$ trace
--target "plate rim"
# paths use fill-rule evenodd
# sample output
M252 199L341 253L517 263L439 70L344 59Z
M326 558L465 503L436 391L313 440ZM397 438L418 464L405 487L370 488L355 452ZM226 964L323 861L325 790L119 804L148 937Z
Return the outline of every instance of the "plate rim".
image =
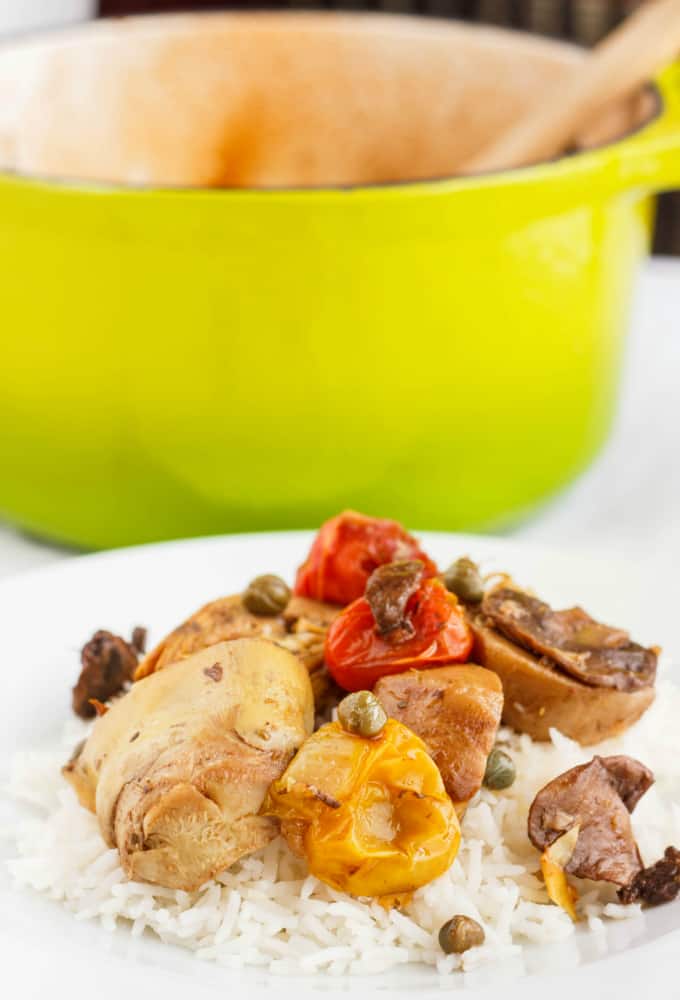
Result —
M657 978L668 975L668 983L674 982L674 953L680 940L679 927L658 938L635 946L630 952L608 954L597 961L575 966L556 974L524 975L505 984L507 1000L544 997L546 989L550 989L552 1000L571 1000L579 982L587 989L597 984L599 998L638 997L641 989L649 986L648 960L653 961ZM26 590L39 581L39 589L52 587L64 575L87 576L89 568L124 563L131 555L152 560L171 551L209 550L212 546L247 545L253 541L261 543L274 538L305 543L316 533L312 530L257 532L204 536L150 543L91 553L68 555L48 565L21 570L0 580L0 599L14 591L14 600L24 601ZM477 545L487 550L497 546L500 553L528 552L538 557L565 559L574 564L596 564L602 561L592 554L501 536L451 532L413 531L419 538L445 544ZM244 975L224 970L224 985L236 982L248 998L265 998L273 987L288 1000L289 996L319 999L319 984L306 978L271 976L272 984L263 986L257 973L263 971L255 969ZM390 976L326 978L325 991L354 992L358 1000L367 1000L377 991L394 992L394 971ZM116 990L128 987L130 974L134 980L139 974L139 962L123 963L122 970L106 969L112 980L105 987L106 996L116 983ZM186 991L185 981L169 969L170 961L167 967L152 966L155 977L167 979L168 997L172 1000ZM431 986L421 990L427 998L446 989L463 989L460 973L448 983L433 973ZM475 998L498 997L498 983L487 989L483 984L467 991ZM214 987L192 975L192 988L213 992ZM80 987L71 985L67 996L72 1000L81 996ZM42 989L31 992L17 992L17 996L38 996ZM88 957L85 964L103 958L98 953ZM92 996L89 988L82 992L83 998ZM614 562L624 565L629 562L622 557ZM10 983L13 973L11 961L9 967ZM183 959L191 960L191 955L182 953ZM610 568L614 560L606 556Z

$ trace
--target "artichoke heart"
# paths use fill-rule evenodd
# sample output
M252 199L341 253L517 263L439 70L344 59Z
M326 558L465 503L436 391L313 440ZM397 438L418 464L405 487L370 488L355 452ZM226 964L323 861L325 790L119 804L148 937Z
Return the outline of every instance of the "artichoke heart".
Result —
M278 833L278 823L259 814L270 782L282 775L293 754L313 729L313 698L307 671L293 654L265 640L251 637L217 644L169 666L137 683L96 722L89 737L63 770L83 806L96 813L105 843L118 849L122 867L128 877L190 892L243 856L262 848Z

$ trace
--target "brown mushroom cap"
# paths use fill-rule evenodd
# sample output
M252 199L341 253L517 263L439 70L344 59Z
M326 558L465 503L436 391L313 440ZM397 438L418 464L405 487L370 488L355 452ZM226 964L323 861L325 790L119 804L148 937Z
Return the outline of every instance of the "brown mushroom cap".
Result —
M599 687L613 687L623 691L632 691L653 685L657 666L657 652L632 642L627 632L596 622L579 606L556 612L546 603L514 587L503 585L489 592L483 600L482 611L502 633L525 648L541 656L546 656L570 675L589 685Z
M596 757L589 763L572 768L551 781L536 796L529 811L528 836L536 848L542 851L577 824L581 826L574 851L565 868L566 872L580 877L611 882L620 886L628 886L643 867L630 822L630 813L654 781L652 772L637 760L624 756Z

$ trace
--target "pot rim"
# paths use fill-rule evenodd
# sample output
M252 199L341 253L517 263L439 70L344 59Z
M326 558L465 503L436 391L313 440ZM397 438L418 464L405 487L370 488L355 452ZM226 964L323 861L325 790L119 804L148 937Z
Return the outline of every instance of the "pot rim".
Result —
M0 184L19 183L22 187L37 186L65 193L140 196L192 195L202 198L256 199L261 201L279 196L299 200L327 195L362 194L369 195L428 194L476 189L486 190L511 184L565 179L565 174L594 172L607 166L611 156L669 119L668 102L663 98L662 71L642 88L653 98L654 108L647 118L613 139L584 150L567 153L553 160L541 161L527 166L466 174L443 174L425 178L403 179L361 183L246 187L223 185L171 185L97 180L0 167ZM230 10L163 13L104 18L93 21L18 32L4 38L0 44L0 54L23 45L53 40L122 21L152 22L160 20L205 19L246 14L253 17L272 15L289 20L311 18L330 21L336 16L358 20L383 19L393 22L417 22L431 26L456 24L471 31L479 30L519 37L524 40L544 41L570 52L587 51L576 43L555 39L543 39L526 31L493 25L473 24L456 19L426 18L420 15L383 13L372 11L234 9Z

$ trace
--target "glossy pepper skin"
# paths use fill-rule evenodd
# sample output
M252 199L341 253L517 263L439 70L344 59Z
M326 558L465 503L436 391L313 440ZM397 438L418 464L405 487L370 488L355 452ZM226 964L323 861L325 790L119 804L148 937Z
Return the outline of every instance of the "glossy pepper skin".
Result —
M344 731L338 722L326 724L306 741L281 778L272 784L262 812L280 818L283 833L293 851L306 857L311 874L339 891L386 900L414 891L444 873L455 859L460 841L460 830L454 807L445 791L439 771L429 755L423 742L404 725L390 718L379 737L368 739Z
M330 627L325 642L324 659L329 672L341 687L349 691L370 689L381 677L414 669L467 661L472 648L473 638L462 609L456 598L437 579L426 579L406 604L406 616L413 629L413 634L401 642L378 634L375 620L368 602L363 596L344 609Z
M363 595L368 578L377 567L398 560L417 559L423 563L426 577L437 573L436 564L421 550L418 542L396 521L371 517L352 511L346 511L322 524L307 558L298 570L294 590L295 594L330 603L346 605Z

